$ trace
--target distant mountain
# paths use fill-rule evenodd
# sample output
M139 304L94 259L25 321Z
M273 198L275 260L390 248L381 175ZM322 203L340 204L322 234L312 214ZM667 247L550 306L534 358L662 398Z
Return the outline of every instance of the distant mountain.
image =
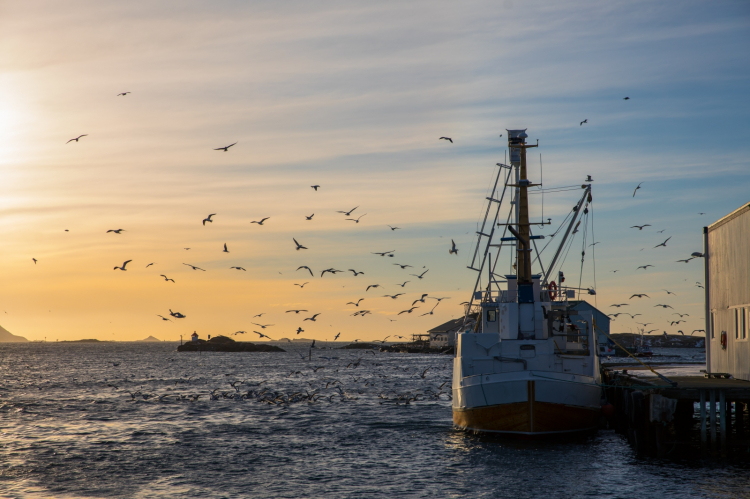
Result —
M142 340L139 341L143 342L160 342L162 341L158 339L153 336L150 336Z
M19 336L14 335L9 332L0 325L0 342L29 342L26 338Z

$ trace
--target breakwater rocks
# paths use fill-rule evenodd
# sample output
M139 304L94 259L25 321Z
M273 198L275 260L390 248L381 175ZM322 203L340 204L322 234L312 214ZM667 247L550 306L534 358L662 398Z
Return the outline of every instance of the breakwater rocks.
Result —
M182 352L200 352L204 351L215 352L286 352L283 349L277 346L266 344L258 344L247 342L238 342L225 336L218 336L207 341L203 340L192 341L178 346L177 351Z

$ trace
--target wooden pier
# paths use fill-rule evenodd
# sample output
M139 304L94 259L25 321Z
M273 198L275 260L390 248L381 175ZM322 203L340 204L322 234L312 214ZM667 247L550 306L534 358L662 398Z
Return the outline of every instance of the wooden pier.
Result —
M612 423L616 430L626 434L638 453L659 456L669 455L678 447L698 447L703 455L712 455L727 457L740 453L747 455L750 450L750 434L748 430L748 404L750 400L750 382L741 380L701 376L669 376L668 379L635 377L627 372L644 369L639 366L619 366L619 369L603 368L603 380L607 401L615 407Z

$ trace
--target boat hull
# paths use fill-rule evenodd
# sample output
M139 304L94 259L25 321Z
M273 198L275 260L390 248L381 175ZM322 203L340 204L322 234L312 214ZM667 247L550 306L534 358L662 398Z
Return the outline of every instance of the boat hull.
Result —
M567 398L571 399L571 392L575 392L570 404L559 401L544 400L546 393L554 393L563 387L561 383L528 380L522 381L502 382L481 386L482 392L494 402L502 402L489 405L469 407L453 407L453 420L455 425L462 429L473 431L533 436L559 434L588 431L597 429L601 415L599 397L599 389L594 385L568 385L564 387ZM510 395L514 392L519 392L525 387L526 396L504 397L508 399L506 404L492 396L492 392Z

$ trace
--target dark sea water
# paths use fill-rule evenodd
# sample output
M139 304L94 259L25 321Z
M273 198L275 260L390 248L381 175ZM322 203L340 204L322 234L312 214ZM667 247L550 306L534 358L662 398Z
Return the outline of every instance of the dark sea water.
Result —
M449 399L452 357L314 349L311 362L299 358L308 348L298 344L285 353L177 353L173 343L51 344L0 344L0 497L110 497L395 498L576 498L580 497L645 498L750 497L750 474L746 465L673 457L666 459L637 458L622 437L609 430L560 442L530 442L481 437L453 429ZM687 359L697 352L676 350L665 354ZM237 391L229 384L241 380Z

